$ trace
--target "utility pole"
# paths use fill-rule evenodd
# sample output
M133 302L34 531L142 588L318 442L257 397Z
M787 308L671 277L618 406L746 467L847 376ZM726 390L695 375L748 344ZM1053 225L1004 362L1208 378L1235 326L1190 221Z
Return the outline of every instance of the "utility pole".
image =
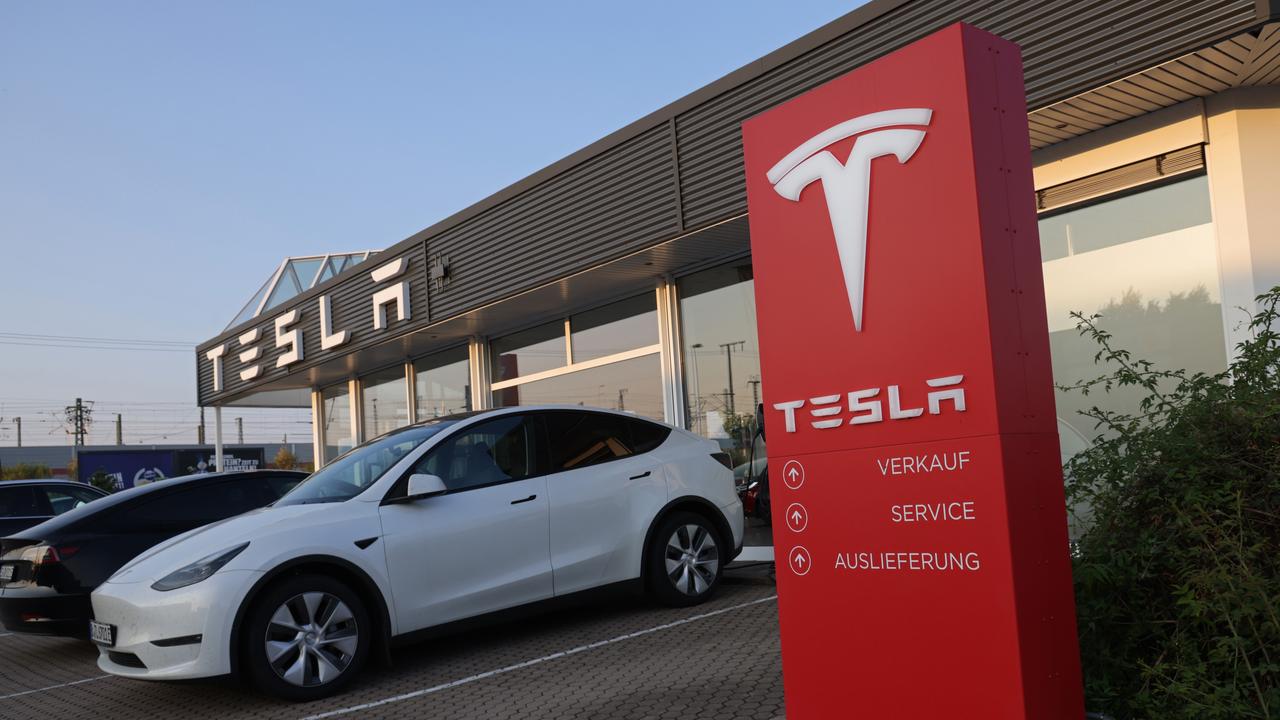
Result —
M752 387L752 395L753 399L752 406L752 412L754 413L756 408L759 406L759 386L761 381L758 376L752 376L747 380Z
M734 399L733 379L732 368L732 354L735 348L740 349L745 348L745 341L736 341L720 344L719 347L724 348L726 354L728 374L727 400L729 414L736 414Z
M116 438L116 445L119 446L123 445L122 420L122 415L119 413L116 414L115 430Z
M15 417L16 428L17 432L17 447L22 447L22 417Z
M628 388L620 388L618 391L618 411L625 411L625 406L624 395L628 392Z
M244 445L243 421L243 417L236 417L237 437L237 444Z
M200 423L197 429L197 444L204 445L206 433L205 426L205 420L204 407L200 407Z
M71 427L75 447L85 445L85 438L88 428L91 423L92 403L86 405L81 398L76 398L74 406L66 406L65 411L66 420Z

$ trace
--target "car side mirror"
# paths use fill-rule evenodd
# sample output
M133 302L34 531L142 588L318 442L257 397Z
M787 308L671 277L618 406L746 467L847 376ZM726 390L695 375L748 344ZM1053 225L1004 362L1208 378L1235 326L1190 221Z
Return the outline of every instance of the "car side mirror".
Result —
M407 486L406 501L413 501L445 493L448 489L440 476L429 474L414 474L409 477Z

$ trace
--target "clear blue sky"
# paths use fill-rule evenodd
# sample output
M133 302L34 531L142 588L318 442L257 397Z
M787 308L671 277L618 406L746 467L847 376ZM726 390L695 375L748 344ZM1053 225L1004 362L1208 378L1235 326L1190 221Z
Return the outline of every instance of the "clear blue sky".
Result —
M294 2L7 2L0 5L0 364L0 445L13 445L12 416L25 415L25 444L65 443L49 413L79 397L98 400L100 413L125 412L129 439L191 440L194 414L194 353L39 347L13 333L197 342L220 331L284 256L385 247L860 5L856 0L793 2L761 0L500 3ZM297 416L276 413L245 422L276 439ZM108 440L107 419L101 415L96 439Z

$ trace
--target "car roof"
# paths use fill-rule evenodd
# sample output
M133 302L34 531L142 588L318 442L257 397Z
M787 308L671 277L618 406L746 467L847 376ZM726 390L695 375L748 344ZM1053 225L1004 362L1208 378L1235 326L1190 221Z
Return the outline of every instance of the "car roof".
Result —
M19 485L58 485L82 487L94 487L85 483L66 479L50 478L42 479L21 479L0 481L0 487Z
M519 405L463 412L437 417L416 424L423 425L441 421L458 421L474 419L482 417L533 411L567 411L600 413L640 420L666 426L669 425L663 421L626 411L621 411L614 409L573 404L538 404L534 405Z
M309 474L303 471L264 469L258 470L214 472L176 477L157 481L141 486L125 489L73 509L33 527L15 533L15 537L34 537L34 530L42 536L66 530L70 526L119 507L172 489L240 477L246 478L277 475L294 476L304 478ZM85 483L72 483L84 487Z

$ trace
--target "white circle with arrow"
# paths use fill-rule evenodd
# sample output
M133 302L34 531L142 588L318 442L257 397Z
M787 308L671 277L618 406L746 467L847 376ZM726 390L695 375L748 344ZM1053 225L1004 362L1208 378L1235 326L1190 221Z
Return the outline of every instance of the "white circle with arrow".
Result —
M793 503L787 508L786 515L786 520L788 528L797 533L802 532L807 526L809 516L806 508L799 503Z
M789 460L782 468L784 485L793 490L797 490L803 485L805 478L805 472L803 467L797 460Z
M789 552L789 563L790 567L795 574L799 576L806 575L812 567L812 560L808 550L802 546L797 545Z

